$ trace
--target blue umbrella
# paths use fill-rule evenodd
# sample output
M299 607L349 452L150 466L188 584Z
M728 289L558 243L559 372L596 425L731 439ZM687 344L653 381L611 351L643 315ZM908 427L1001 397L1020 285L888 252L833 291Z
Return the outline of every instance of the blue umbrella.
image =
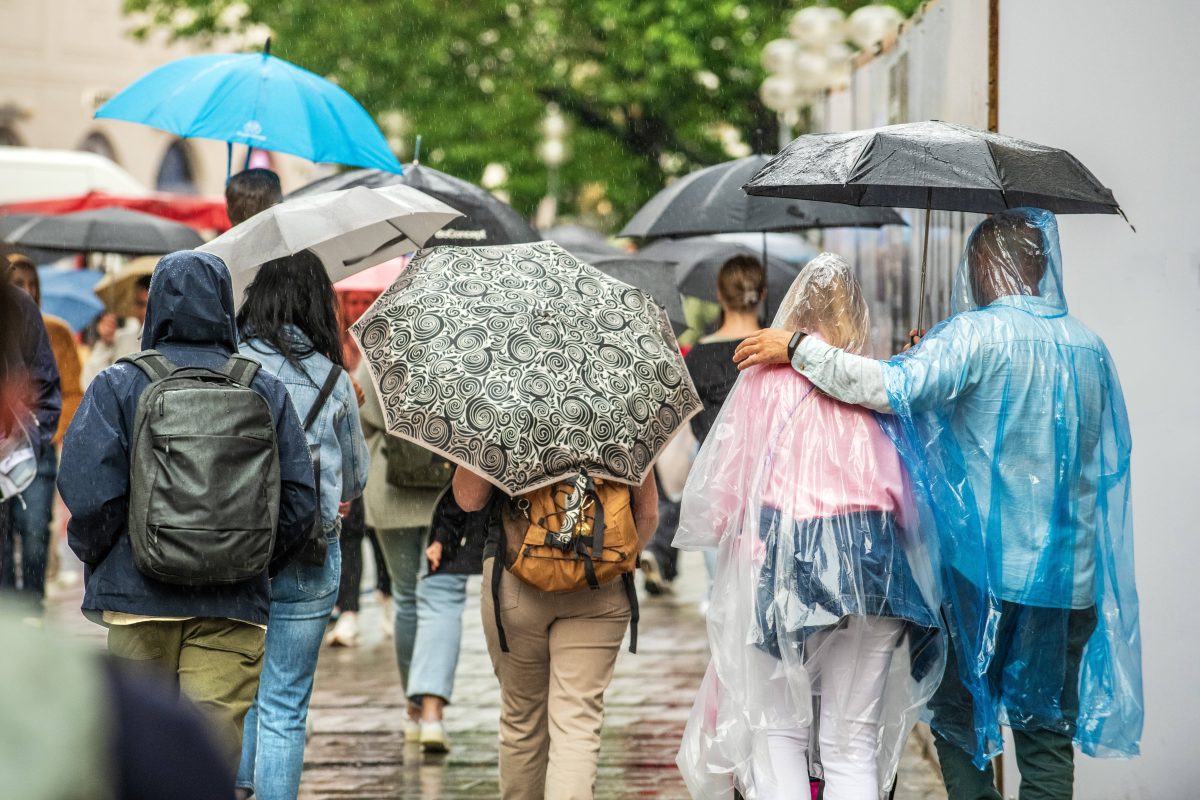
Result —
M396 173L404 172L374 120L348 92L315 74L266 53L205 55L181 58L147 73L103 105L94 116L140 123L185 137L206 138L249 147L292 154L314 161L376 168Z
M38 266L41 297L41 307L43 312L63 319L75 333L81 331L105 310L104 304L94 293L93 288L103 277L103 273L96 270L82 270L70 268L47 266Z

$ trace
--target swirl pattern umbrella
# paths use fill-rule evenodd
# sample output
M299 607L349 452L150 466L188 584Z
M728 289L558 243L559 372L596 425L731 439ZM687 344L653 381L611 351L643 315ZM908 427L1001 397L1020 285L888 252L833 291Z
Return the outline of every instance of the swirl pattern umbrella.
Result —
M351 329L365 357L382 404L388 432L424 446L480 474L511 495L532 490L585 470L592 475L640 486L662 449L701 407L665 313L647 293L612 278L571 256L551 241L494 247L441 247L419 251L405 271Z

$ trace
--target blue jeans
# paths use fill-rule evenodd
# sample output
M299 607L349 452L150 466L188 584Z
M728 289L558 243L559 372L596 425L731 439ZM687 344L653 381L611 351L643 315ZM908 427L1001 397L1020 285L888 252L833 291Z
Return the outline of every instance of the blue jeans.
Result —
M419 704L425 695L436 696L450 703L461 642L462 618L466 600L467 575L427 574L424 553L427 529L380 529L377 533L392 580L392 593L395 612L394 641L402 685L411 703Z
M12 515L10 529L3 542L2 569L0 573L0 589L16 590L16 576L14 566L15 539L19 536L22 541L22 595L38 602L43 598L48 554L56 475L58 466L56 450L51 444L43 449L38 461L37 476L20 496L9 501Z
M295 560L271 581L272 598L262 670L257 696L245 719L241 762L238 770L237 786L253 789L258 800L296 799L300 782L306 738L306 719L320 647L335 600L340 578L341 556L335 529L325 533L329 548L323 568Z

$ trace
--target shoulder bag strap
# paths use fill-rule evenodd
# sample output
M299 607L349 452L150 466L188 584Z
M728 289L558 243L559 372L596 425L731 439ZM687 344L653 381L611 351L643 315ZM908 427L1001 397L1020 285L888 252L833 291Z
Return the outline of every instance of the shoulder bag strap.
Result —
M304 422L304 430L308 431L315 422L318 416L331 394L343 370L335 364L331 368Z

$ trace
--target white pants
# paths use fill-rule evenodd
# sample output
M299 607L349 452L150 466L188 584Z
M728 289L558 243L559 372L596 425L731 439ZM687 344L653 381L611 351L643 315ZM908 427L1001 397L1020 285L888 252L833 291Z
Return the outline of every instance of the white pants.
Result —
M882 709L882 696L891 662L903 631L903 623L893 618L849 617L844 626L812 636L807 643L806 667L812 677L814 691L821 694L819 734L821 764L825 773L825 800L879 800L876 750ZM770 767L755 774L757 796L763 800L796 800L809 798L808 751L810 728L768 729L766 736Z

